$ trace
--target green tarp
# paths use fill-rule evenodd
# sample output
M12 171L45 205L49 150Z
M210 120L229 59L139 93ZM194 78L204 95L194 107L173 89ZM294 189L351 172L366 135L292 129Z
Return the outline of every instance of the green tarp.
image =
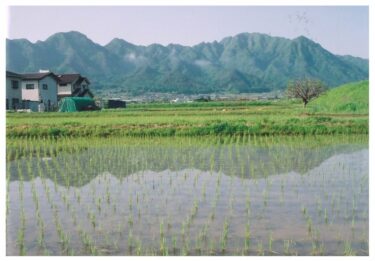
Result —
M99 109L96 105L94 100L92 98L84 97L66 97L61 100L59 106L59 112L75 112L80 111L95 110Z

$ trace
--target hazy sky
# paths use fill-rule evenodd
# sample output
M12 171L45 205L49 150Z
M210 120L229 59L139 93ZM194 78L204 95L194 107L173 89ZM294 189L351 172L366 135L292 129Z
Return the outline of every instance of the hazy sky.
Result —
M26 38L33 42L40 40L44 40L56 32L64 32L73 30L82 32L95 42L104 45L114 38L121 38L132 43L146 45L153 43L167 44L174 43L185 45L194 45L204 41L207 42L217 40L243 32L257 32L289 38L294 38L302 34L319 43L325 48L336 54L348 54L361 57L368 58L369 40L368 7L335 7L321 6L309 7L305 6L299 7L257 7L253 6L225 7L204 6L190 7L139 7L121 6L97 7L81 6L63 7L55 6L48 7L32 6L14 6L9 8L8 32L7 37L11 39Z

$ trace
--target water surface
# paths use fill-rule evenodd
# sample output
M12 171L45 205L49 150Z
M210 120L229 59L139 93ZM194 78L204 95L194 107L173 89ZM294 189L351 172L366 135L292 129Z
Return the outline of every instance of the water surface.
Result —
M9 163L8 171L9 179L7 197L7 255L91 255L162 255L355 255L368 255L368 194L368 145L353 143L312 147L295 146L280 143L275 145L259 146L252 144L230 144L210 146L166 146L162 144L145 146L107 146L92 148L72 154L62 153L50 158L22 158Z

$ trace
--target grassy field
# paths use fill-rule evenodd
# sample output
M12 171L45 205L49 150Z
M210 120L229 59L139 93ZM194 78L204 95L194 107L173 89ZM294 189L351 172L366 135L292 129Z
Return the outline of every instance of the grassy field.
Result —
M7 137L21 137L74 136L78 137L89 136L105 137L110 136L191 136L214 135L241 135L245 134L268 135L350 134L368 134L368 80L356 83L348 84L331 90L311 103L305 109L299 101L280 100L270 101L253 101L199 102L180 104L157 103L147 104L130 104L126 109L89 112L65 113L7 113Z
M311 102L310 106L313 111L318 112L351 113L368 113L369 103L369 81L362 81L358 82L346 84L338 88L335 88L329 91L318 99Z
M75 136L79 137L88 136L104 137L109 136L175 136L228 135L246 134L269 135L347 134L368 134L368 113L328 112L314 112L309 106L305 110L300 103L284 101L274 101L265 103L224 102L220 103L195 103L187 105L159 104L154 104L150 106L130 105L127 109L117 110L105 110L93 112L63 113L7 113L7 137L22 137Z

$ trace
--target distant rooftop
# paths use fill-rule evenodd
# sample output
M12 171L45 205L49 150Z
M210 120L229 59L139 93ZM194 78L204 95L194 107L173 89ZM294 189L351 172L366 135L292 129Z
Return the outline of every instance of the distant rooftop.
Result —
M16 73L10 71L6 71L6 77L20 78L24 77L20 74Z
M79 79L82 76L79 74L60 74L62 75L58 75L60 85L61 84L65 84L72 83Z
M52 77L56 78L56 75L54 73L50 72L44 72L42 73L31 73L21 74L23 79L28 80L40 80L48 76L52 76Z
M60 74L62 75L58 75L59 83L60 84L65 84L77 82L75 83L79 84L85 80L89 83L90 83L87 78L82 76L79 74Z

